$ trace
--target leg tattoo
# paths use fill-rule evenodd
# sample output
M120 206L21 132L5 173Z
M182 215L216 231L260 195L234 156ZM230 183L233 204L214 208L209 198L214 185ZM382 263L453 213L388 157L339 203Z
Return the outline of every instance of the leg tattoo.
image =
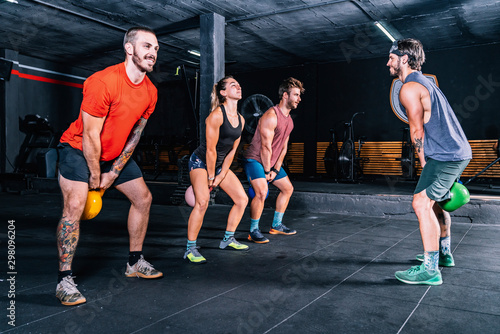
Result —
M63 216L59 223L57 230L57 241L59 256L59 260L60 270L67 270L71 269L71 265L79 238L79 228L80 220L73 221L69 221Z

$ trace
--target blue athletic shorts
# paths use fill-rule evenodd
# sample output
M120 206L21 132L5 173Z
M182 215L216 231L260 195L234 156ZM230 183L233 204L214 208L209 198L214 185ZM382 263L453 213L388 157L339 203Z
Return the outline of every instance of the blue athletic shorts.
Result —
M450 198L450 190L454 182L458 180L463 171L467 166L470 160L456 161L450 161L446 162L428 159L423 169L416 187L414 194L420 193L421 191L426 190L426 193L429 198L437 202L441 202Z
M58 145L59 157L59 173L65 178L70 180L88 183L90 175L90 172L86 161L82 151L74 148L66 143L61 143ZM133 159L129 159L129 160L113 184L115 186L129 181L144 177L138 165ZM100 162L101 173L105 173L110 171L114 161Z
M245 159L245 162L244 167L247 178L249 182L252 180L260 178L266 178L263 165L259 162L253 159ZM274 181L281 179L287 176L287 174L284 169L285 168L280 168L280 169L278 173L274 179Z
M188 164L188 168L189 172L190 172L195 169L201 168L206 169L206 165L197 155L193 153L190 157L189 163ZM222 167L218 167L220 168L216 168L216 175L220 174Z

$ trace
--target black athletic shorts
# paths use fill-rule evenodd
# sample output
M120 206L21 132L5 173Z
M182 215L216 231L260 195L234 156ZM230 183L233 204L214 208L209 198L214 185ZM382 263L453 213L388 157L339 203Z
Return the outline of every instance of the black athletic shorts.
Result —
M90 172L82 151L74 148L66 143L61 143L58 145L59 157L59 173L65 178L70 180L88 183L90 175ZM133 159L129 159L129 160L113 184L113 186L119 185L132 180L144 177L138 165ZM114 161L104 161L100 163L101 173L105 173L110 171Z

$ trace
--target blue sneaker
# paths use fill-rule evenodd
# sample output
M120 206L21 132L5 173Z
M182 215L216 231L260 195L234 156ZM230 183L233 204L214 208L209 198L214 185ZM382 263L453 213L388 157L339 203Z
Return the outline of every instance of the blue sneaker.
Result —
M259 229L254 229L256 230L251 231L249 235L248 236L248 240L253 242L263 244L263 243L267 243L270 241L265 237L264 237Z
M280 224L280 225L276 227L272 227L269 232L271 234L276 234L289 235L293 235L297 233L296 230L294 230L290 229L283 224Z

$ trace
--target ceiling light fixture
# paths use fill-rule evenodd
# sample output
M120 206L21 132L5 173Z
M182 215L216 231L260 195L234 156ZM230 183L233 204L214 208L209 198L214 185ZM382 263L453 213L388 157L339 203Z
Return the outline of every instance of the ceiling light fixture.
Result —
M18 4L18 1L16 0L4 0L7 2L11 3Z
M396 40L386 29L382 24L377 21L373 23L389 38L393 43Z
M181 58L180 60L186 63L187 63L191 64L195 66L199 66L200 64L196 62L185 59L183 59Z
M188 50L187 52L198 57L202 56L201 55L199 51L193 50Z

